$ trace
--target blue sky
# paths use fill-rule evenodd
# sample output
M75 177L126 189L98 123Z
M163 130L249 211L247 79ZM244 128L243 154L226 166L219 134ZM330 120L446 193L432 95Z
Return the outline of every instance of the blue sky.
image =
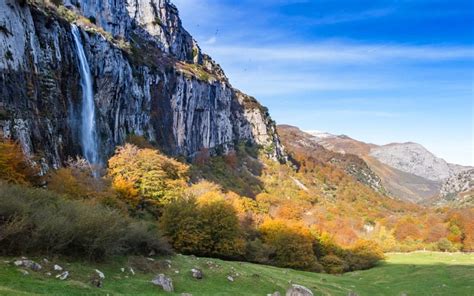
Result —
M173 0L180 12L184 25L199 43L203 50L214 58L223 68L234 87L254 96L270 109L272 117L280 124L293 124L305 130L318 130L347 135L357 139L378 144L413 141L422 144L437 155L455 163L474 165L473 107L474 71L474 2L470 0L431 1L425 0L372 1L300 0L238 0Z

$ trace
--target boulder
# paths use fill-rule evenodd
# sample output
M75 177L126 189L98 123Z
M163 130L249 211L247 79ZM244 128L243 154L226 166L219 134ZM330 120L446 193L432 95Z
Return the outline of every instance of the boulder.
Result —
M31 260L25 259L21 259L23 260L18 260L14 262L14 265L18 267L23 267L28 268L34 271L38 271L42 269L42 266L39 264Z
M311 290L303 286L294 284L287 290L286 295L287 296L312 296L314 295Z
M174 290L173 284L171 278L167 277L163 274L159 274L151 281L154 285L159 286L165 291L168 292L173 292Z
M97 269L95 271L99 278L101 279L105 279L105 277L104 273L100 271Z
M191 270L193 278L198 279L199 279L199 280L203 278L203 272L199 269L194 268Z
M57 271L61 271L64 269L62 267L56 264L54 266L54 270Z
M60 279L61 280L65 280L69 277L69 273L70 272L66 271L62 273L57 275L56 278Z

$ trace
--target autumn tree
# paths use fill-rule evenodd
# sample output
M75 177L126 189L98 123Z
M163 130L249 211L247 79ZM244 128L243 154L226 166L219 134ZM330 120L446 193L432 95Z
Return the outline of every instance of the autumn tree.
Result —
M118 148L114 156L108 160L108 174L112 179L114 184L119 185L123 187L124 182L128 184L133 184L133 188L136 189L142 198L142 203L148 201L158 205L163 205L182 196L184 190L187 186L188 178L188 166L175 160L161 154L158 150L146 148L141 149L131 144L127 144ZM133 200L134 191L129 191Z
M232 206L221 200L214 199L211 201L198 204L194 198L180 199L165 206L163 212L161 219L161 225L165 234L170 240L174 248L181 253L224 258L238 258L243 255L245 246L238 220L236 213Z
M274 251L271 257L274 264L278 266L298 269L318 271L320 270L320 266L313 251L313 239L308 229L296 223L291 223L280 220L274 220L268 219L259 228L263 238L263 242L271 247Z
M8 182L19 184L24 184L28 183L35 174L33 170L24 155L20 147L16 142L5 140L0 142L0 178Z

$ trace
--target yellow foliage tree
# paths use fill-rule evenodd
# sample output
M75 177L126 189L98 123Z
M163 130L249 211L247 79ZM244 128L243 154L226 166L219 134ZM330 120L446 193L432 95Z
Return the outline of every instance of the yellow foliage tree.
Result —
M11 141L6 140L4 141L0 141L0 178L8 182L20 184L24 184L29 183L29 179L33 176L34 172L28 163L19 145Z
M175 160L161 154L158 150L146 148L141 149L131 144L127 144L118 148L114 156L109 159L108 166L109 167L108 174L112 179L114 184L118 182L126 182L130 184L138 191L142 198L155 204L163 205L182 196L188 181L188 166Z
M224 258L238 258L244 254L245 244L234 208L222 200L216 200L198 204L194 198L188 199L180 199L165 206L163 212L160 222L164 232L170 240L174 248L181 253Z
M320 268L313 250L313 239L308 229L300 224L287 222L283 220L279 220L267 219L260 227L260 231L263 237L264 243L272 247L274 251L273 258L273 263L279 266L298 269L319 271Z

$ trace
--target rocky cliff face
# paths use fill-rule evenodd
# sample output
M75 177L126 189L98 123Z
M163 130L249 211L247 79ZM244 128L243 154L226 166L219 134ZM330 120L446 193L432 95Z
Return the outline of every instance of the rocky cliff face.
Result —
M191 157L202 148L230 150L237 141L249 141L264 146L269 156L283 161L285 156L274 125L265 109L253 99L232 88L220 67L206 55L202 54L197 44L181 25L176 7L166 0L69 0L58 6L31 1L1 0L0 5L0 132L3 137L17 139L21 144L25 153L39 157L45 165L59 167L67 157L81 154L79 138L81 93L78 60L71 30L71 23L76 23L80 29L82 41L92 75L100 151L103 160L131 134L143 136L169 154Z

